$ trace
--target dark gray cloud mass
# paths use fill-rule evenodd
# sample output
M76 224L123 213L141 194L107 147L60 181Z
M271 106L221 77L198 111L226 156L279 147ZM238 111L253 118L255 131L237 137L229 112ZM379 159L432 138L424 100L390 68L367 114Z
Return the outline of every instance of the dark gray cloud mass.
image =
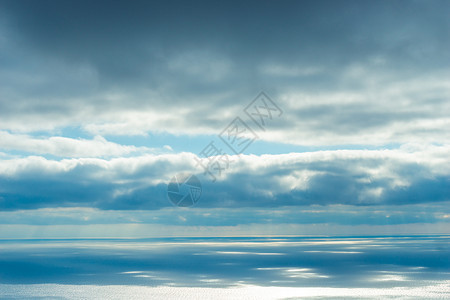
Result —
M21 34L17 39L24 42L47 55L56 55L65 59L88 60L105 71L104 75L117 76L123 79L134 79L127 75L147 72L145 62L164 63L164 55L192 48L204 48L225 53L242 62L253 64L263 59L275 58L289 62L295 61L335 63L339 65L376 54L394 55L401 64L422 64L428 67L442 66L441 59L450 57L443 52L449 41L446 36L449 24L447 16L449 5L447 1L434 1L430 3L419 1L381 1L372 3L357 1L284 1L278 3L271 1L231 1L222 3L206 1L169 1L165 2L137 1L130 3L119 1L8 1L4 3L13 31ZM352 56L347 54L352 49Z
M164 2L136 1L129 3L118 1L2 1L2 39L1 56L5 66L0 76L3 82L1 102L2 127L11 130L31 131L76 124L94 133L113 134L133 134L151 131L164 131L200 134L216 132L228 119L225 112L233 115L262 89L268 90L288 112L279 130L294 129L312 134L264 136L264 139L307 144L347 144L358 143L354 130L369 137L366 142L372 144L412 141L414 135L422 133L410 123L422 124L438 119L448 125L448 86L443 80L447 73L450 60L449 19L450 4L446 1L382 1L372 2L350 1L256 1L238 2L172 1ZM428 139L434 141L443 134L436 123ZM318 134L324 135L324 141L311 138ZM158 114L155 124L147 120ZM403 129L395 128L400 122ZM385 133L377 136L373 131Z

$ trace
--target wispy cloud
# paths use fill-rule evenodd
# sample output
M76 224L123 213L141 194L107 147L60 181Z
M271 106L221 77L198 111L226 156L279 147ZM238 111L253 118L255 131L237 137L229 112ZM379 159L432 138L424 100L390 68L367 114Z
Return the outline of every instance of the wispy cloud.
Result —
M123 156L135 153L143 154L141 153L157 152L157 149L153 149L146 147L141 147L122 145L108 141L104 138L100 136L96 136L92 139L76 139L57 136L53 136L45 138L37 138L32 136L21 134L14 134L4 131L0 131L0 149L13 150L34 154L48 154L60 157L100 157Z

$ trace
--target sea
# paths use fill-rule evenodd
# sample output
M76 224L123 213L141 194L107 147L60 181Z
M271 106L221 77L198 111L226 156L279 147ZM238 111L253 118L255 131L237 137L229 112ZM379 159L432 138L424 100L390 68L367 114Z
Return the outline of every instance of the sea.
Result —
M132 239L38 239L0 240L0 299L450 299L450 236L437 235L433 236L360 236L216 237L195 237Z

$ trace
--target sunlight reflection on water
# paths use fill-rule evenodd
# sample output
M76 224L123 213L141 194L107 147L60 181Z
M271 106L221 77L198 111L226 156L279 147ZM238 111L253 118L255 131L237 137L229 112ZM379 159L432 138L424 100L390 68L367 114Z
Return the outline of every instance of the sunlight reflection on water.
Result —
M201 299L279 299L293 297L387 298L392 297L447 298L450 294L450 257L449 236L417 236L412 237L356 238L322 238L301 237L277 238L182 238L127 240L0 240L0 298L29 298L84 299L88 298L117 299L172 298Z

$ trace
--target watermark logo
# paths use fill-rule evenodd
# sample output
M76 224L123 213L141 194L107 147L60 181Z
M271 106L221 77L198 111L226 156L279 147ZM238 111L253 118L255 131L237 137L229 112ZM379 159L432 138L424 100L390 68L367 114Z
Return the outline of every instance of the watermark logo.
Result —
M196 157L194 158L197 162L196 167L201 166L204 171L204 175L208 174L211 178L214 183L218 177L215 176L221 176L223 170L227 169L231 163L230 156L223 152L222 150L215 146L214 141L211 141L199 154L200 159Z
M283 111L276 105L274 101L267 96L264 92L261 92L243 111L252 119L255 124L257 124L260 129L265 131L267 123L275 117L279 117L282 115Z
M174 176L171 180L168 186L168 197L171 202L175 205L181 207L188 207L192 206L197 203L200 197L202 192L202 188L200 180L196 176L192 174L186 173L181 173Z
M234 155L240 155L255 141L259 138L256 132L260 131L265 131L268 124L276 118L281 116L284 113L268 95L261 91L256 98L243 109L246 116L241 116L249 122L244 121L240 116L236 116L223 130L217 137L221 140L212 141L194 158L197 162L196 167L202 167L204 176L208 175L212 182L216 182L217 178L221 176L229 167L232 162L230 155L214 142L218 142L231 150ZM196 176L190 174L188 175L178 175L173 178L168 187L168 195L171 202L177 206L188 207L193 205L199 200L202 191L200 181Z

